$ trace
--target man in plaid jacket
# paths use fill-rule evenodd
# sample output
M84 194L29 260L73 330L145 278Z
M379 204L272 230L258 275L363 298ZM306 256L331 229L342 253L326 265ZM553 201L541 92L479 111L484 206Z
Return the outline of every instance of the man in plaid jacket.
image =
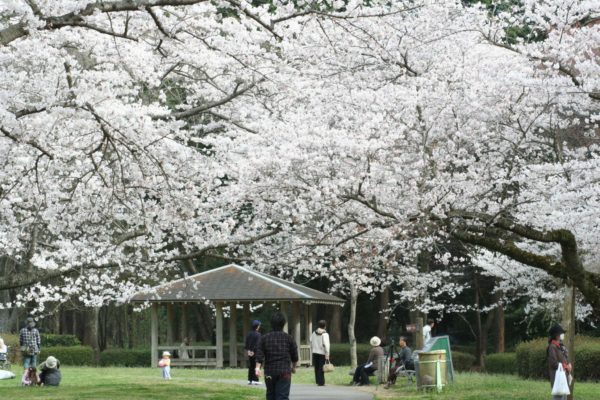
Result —
M35 320L31 317L26 318L26 327L21 329L19 338L20 346L23 358L23 362L24 370L27 370L30 366L37 367L37 356L40 352L41 348L41 341L39 332L35 327Z

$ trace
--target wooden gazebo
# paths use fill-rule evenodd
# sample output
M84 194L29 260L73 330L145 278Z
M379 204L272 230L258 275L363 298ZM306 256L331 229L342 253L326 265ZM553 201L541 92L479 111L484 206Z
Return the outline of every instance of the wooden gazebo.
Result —
M278 303L281 311L287 314L291 309L291 332L299 346L300 362L310 364L310 351L309 340L312 329L312 304L322 304L340 306L344 305L344 300L328 294L266 274L237 265L232 264L163 284L146 291L135 294L129 301L141 303L151 303L151 366L157 366L159 352L166 350L173 352L173 350L184 351L192 356L184 359L178 358L172 359L172 365L200 366L222 368L224 363L223 334L223 308L229 305L229 366L238 365L237 331L237 305L243 305L243 316L244 336L250 321L250 304ZM184 306L188 303L214 303L216 314L216 346L178 346L173 343L172 333L166 344L159 345L158 324L158 312L160 304L166 306L168 324L173 324L174 305ZM304 318L305 342L301 341L302 335L301 318L302 314ZM173 326L168 326L166 332L173 331ZM288 331L287 323L284 330Z

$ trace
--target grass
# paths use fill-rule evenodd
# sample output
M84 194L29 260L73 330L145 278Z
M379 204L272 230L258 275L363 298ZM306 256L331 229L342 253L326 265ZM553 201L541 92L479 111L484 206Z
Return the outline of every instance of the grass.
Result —
M62 367L63 381L59 388L22 388L18 379L0 381L0 399L49 399L72 400L86 399L103 400L130 400L175 398L180 399L242 400L253 400L264 399L264 392L256 387L238 386L234 382L245 382L247 370L241 369L207 370L172 368L173 381L163 381L159 368L118 368ZM462 373L456 375L456 382L448 387L440 394L429 392L417 391L414 386L406 385L404 379L399 379L397 384L387 391L381 386L370 386L368 390L372 391L376 400L397 399L408 400L425 399L448 400L485 400L489 399L538 400L548 400L550 396L550 387L547 382L524 380L512 375L492 375L473 373ZM576 383L576 399L581 400L595 400L599 398L600 383ZM347 385L351 379L348 373L350 367L336 367L335 371L326 375L327 385ZM293 378L293 384L314 384L314 374L312 368L300 368ZM21 368L18 366L13 368L13 372L20 376Z

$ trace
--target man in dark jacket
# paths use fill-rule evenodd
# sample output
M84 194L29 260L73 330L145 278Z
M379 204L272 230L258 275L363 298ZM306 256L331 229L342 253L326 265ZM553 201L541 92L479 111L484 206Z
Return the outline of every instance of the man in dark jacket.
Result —
M257 351L257 362L255 371L258 377L261 375L260 367L264 364L265 368L266 400L289 400L289 394L291 386L291 374L296 372L296 365L299 359L297 345L292 337L288 334L283 332L283 328L286 322L285 317L281 312L275 312L272 316L270 321L273 331L261 337Z
M412 356L412 351L408 345L408 341L406 337L402 336L399 339L399 345L400 349L395 364L391 369L389 374L387 383L385 384L384 388L389 388L393 384L395 384L396 380L399 375L405 375L408 373L405 371L414 371L415 368L414 363Z
M259 379L255 372L256 366L256 357L257 349L261 336L260 332L259 332L261 324L260 320L254 320L251 325L252 329L247 335L245 339L245 349L247 353L248 359L248 384L251 385L253 384L258 385L259 383Z

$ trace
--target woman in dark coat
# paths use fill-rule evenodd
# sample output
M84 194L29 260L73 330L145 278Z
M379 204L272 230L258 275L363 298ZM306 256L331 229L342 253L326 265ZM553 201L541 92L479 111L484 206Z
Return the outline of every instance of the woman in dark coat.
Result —
M549 344L547 350L547 354L549 373L549 377L551 388L554 384L555 378L559 363L562 364L563 368L567 373L567 377L571 370L571 366L568 361L567 350L561 342L564 338L564 334L565 332L561 326L556 325L551 328L549 335ZM566 400L566 395L553 395L551 400Z

